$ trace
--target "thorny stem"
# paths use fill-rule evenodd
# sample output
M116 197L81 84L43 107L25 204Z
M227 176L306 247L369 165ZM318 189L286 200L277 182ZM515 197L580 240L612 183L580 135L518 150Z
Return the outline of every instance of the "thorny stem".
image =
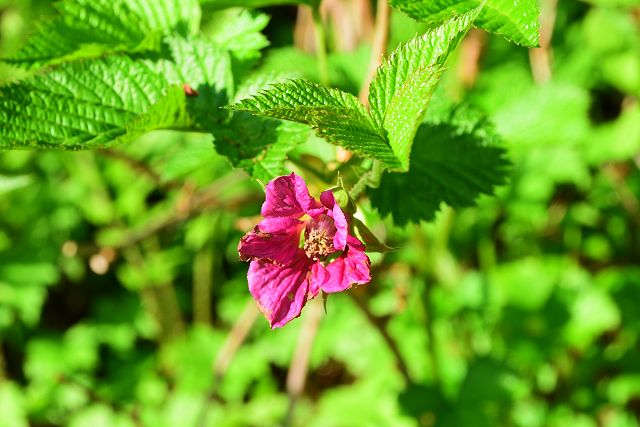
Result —
M386 321L382 318L375 316L369 309L365 301L352 293L348 293L352 298L358 307L363 313L371 325L372 325L376 328L391 351L394 355L398 369L405 380L407 385L412 382L409 373L408 368L403 358L397 345L386 329Z
M318 64L318 69L320 81L323 85L328 86L329 84L329 78L327 54L326 39L324 24L321 16L318 1L318 4L312 7L312 14L314 27L316 48L316 53Z
M388 39L389 23L389 6L387 0L377 0L376 18L374 32L374 37L367 75L364 82L359 95L360 101L366 106L368 106L369 85L373 79L376 71L380 64L385 53Z
M289 404L287 413L283 425L285 427L291 426L293 422L293 416L297 402L302 394L305 386L309 363L309 358L313 344L323 312L323 304L321 298L316 298L309 303L304 318L304 322L301 328L295 352L288 373L286 382L289 399Z

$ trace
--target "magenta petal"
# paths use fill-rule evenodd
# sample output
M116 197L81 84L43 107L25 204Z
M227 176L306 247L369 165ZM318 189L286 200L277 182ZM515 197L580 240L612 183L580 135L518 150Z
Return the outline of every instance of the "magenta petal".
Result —
M309 280L309 294L311 298L314 298L319 292L325 282L329 280L330 276L329 272L326 269L321 262L315 262L311 268L311 274Z
M322 284L321 288L324 292L329 293L341 292L348 288L353 284L366 284L371 280L370 271L370 261L367 255L363 252L353 247L348 246L346 251L342 255L326 266L326 270L329 274L330 278Z
M256 301L260 309L268 320L272 328L281 327L299 315L306 302L309 284L307 278L311 262L301 250L290 264L283 266L260 260L255 260L251 262L248 273L249 290Z
M323 205L329 209L337 230L333 238L333 243L334 247L337 251L341 251L345 249L347 243L348 225L345 215L339 205L335 202L335 198L331 190L326 190L321 194L320 199Z
M304 223L298 220L286 217L282 218L274 217L276 218L266 218L251 231L244 236L240 241L238 247L238 252L241 259L245 261L260 258L277 262L277 263L284 264L291 262L297 254L299 246L300 233L304 227Z
M261 213L265 217L286 217L299 218L306 213L315 213L321 208L317 202L310 195L306 184L302 178L294 173L276 178L268 183L266 187L266 199L262 206Z

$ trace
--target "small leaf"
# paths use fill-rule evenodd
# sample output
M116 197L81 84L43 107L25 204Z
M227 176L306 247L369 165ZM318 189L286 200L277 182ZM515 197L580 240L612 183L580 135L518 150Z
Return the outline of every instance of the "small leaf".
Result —
M378 69L370 86L369 101L371 108L371 114L376 125L386 131L390 147L399 162L393 169L404 171L409 169L409 156L416 131L422 120L432 94L435 89L446 60L468 30L480 11L480 7L465 14L454 18L437 28L433 29L401 46Z
M526 47L536 47L539 43L539 26L538 22L539 12L536 0L441 0L437 1L425 0L390 0L390 4L417 20L425 22L430 26L440 25L455 16L469 11L483 4L482 10L474 23L481 28L501 36Z

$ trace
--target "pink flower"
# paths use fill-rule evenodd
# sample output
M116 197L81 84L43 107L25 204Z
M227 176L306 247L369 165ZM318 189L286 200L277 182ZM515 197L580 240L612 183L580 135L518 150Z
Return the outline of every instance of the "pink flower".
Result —
M276 178L266 186L266 198L261 210L264 219L240 240L238 250L241 260L251 261L248 273L249 290L273 328L281 327L299 315L307 300L316 297L321 289L324 293L335 293L347 289L353 284L367 284L370 280L370 260L364 252L365 247L361 241L349 233L347 218L336 202L333 193L329 190L322 192L319 202L312 198L303 179L293 174Z

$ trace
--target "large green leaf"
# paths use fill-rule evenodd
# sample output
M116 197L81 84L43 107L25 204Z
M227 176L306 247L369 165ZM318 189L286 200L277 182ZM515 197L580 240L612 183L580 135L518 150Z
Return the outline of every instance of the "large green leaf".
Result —
M216 104L223 105L228 97L225 92L229 79L229 54L201 40L188 40L170 39L168 44L172 53L172 59L149 60L117 55L98 60L87 60L65 64L26 80L0 89L0 119L4 125L0 128L0 149L30 147L76 149L103 147L126 141L152 129L171 128L198 129L198 123L204 116L198 113L198 109L215 109ZM200 92L200 96L186 97L183 84Z
M352 150L380 160L391 167L399 166L398 161L381 131L374 123L362 104L354 96L338 90L302 80L291 80L285 83L276 84L254 96L231 106L235 110L248 112L259 115L293 121L310 125L319 136L334 144L340 145Z
M538 20L539 12L536 0L417 0L390 0L391 5L403 11L415 19L423 21L432 26L440 25L455 16L469 11L483 4L482 10L474 24L493 33L503 36L512 41L527 47L536 47L539 43L539 25Z
M57 4L58 16L39 25L34 33L18 53L6 61L19 65L30 67L62 62L69 60L95 57L112 52L133 52L149 50L160 50L163 37L171 34L185 36L196 34L199 28L200 18L200 8L197 0L64 0Z
M412 151L411 167L407 173L387 173L383 176L379 187L370 192L373 205L384 215L391 214L396 224L403 225L407 223L433 219L442 202L454 207L470 206L481 193L492 194L494 186L504 183L509 165L504 156L505 152L498 144L498 140L490 125L479 118L474 111L462 108L453 110L450 117L445 120L423 124L418 131Z
M452 19L441 26L433 29L401 46L388 58L378 70L370 86L369 101L371 108L371 114L377 126L386 130L389 144L399 162L398 169L406 171L409 167L409 157L414 137L426 111L431 95L434 91L447 58L468 30L480 11L479 7L470 12Z

